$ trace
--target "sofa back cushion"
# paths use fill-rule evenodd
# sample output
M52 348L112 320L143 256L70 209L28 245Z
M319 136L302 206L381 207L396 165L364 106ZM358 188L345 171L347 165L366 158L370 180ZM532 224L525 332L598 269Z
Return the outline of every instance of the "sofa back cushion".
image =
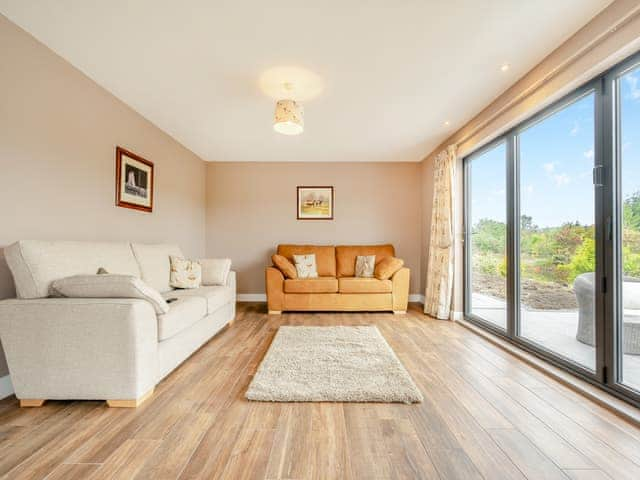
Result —
M39 241L28 240L17 242L5 248L4 252L7 263L12 273L18 298L23 299L43 298L52 294L50 288L53 281L74 275L95 274L100 267L106 269L109 273L140 276L140 270L129 243L91 242L69 241Z
M336 265L335 246L301 245L292 245L286 244L284 245L278 245L277 254L285 257L292 263L294 264L293 255L304 255L315 254L317 271L319 276L334 277L336 276Z
M141 274L141 278L152 287L160 292L166 292L172 289L170 285L170 256L185 258L178 245L164 244L148 244L132 243L131 246L136 260L137 260Z
M393 245L389 244L383 245L365 245L335 246L337 277L351 277L355 276L356 256L363 256L376 255L375 261L376 265L384 258L390 256L395 256L395 251Z

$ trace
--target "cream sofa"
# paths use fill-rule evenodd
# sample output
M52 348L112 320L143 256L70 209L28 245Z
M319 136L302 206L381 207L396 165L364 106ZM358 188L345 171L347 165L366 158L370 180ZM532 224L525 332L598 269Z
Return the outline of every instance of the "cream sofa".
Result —
M393 245L359 245L333 246L280 244L277 248L277 254L283 256L293 263L293 255L302 254L314 254L316 258L318 278L287 279L279 269L274 266L267 267L265 271L265 280L269 314L279 314L283 311L392 311L397 314L406 314L409 294L410 269L404 267L395 272L390 279L364 278L355 277L355 263L358 255L376 255L376 265L384 258L396 256Z
M172 290L169 284L170 269L169 255L183 256L178 246L118 243L21 241L5 248L5 257L13 275L18 299L0 300L0 338L4 348L15 393L23 406L39 406L47 399L71 399L106 400L110 406L136 406L150 395L155 385L235 317L235 272L230 272L226 285L201 287L193 290ZM160 292L165 299L173 297L179 300L170 303L167 314L156 315L153 305L144 300L119 298L50 298L50 284L57 279L79 274L94 274L101 266L111 273L136 275Z

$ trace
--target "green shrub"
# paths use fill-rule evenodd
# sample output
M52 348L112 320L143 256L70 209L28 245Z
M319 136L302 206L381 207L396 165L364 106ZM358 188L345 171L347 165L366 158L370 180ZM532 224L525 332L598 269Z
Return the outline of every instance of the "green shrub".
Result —
M572 283L579 274L595 271L595 241L591 238L586 238L580 246L576 249L575 253L571 258L568 264L558 266L559 271L564 272L566 275L567 282Z

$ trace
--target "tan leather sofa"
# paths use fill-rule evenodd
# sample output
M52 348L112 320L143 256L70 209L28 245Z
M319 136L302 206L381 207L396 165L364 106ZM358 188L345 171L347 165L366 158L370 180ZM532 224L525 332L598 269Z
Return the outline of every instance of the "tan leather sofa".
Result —
M318 278L304 279L287 279L279 269L274 266L266 267L265 277L269 314L279 314L283 311L392 311L396 313L406 313L408 303L410 270L404 267L399 270L388 280L380 280L376 278L355 278L356 255L376 255L376 264L388 256L395 256L395 248L391 245L351 246L280 245L276 252L293 262L293 254L315 254L318 274Z

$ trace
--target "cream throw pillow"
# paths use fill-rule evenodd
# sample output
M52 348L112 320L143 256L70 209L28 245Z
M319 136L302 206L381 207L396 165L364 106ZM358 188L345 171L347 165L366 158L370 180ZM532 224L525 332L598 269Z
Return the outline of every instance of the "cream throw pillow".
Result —
M357 256L356 261L355 276L358 277L371 278L374 276L375 264L375 255L370 255L368 256Z
M295 265L298 278L317 278L318 276L316 264L316 258L315 254L310 254L308 255L293 255Z
M211 285L226 285L232 262L228 259L201 259L199 260L202 270L202 275L201 284L206 286Z
M170 263L171 267L170 274L170 286L174 288L187 289L200 288L202 275L202 268L199 262L191 260L187 260L179 257L170 256Z
M51 288L57 293L65 297L76 298L136 298L145 300L152 304L157 314L166 314L169 310L169 306L159 292L140 279L132 275L110 274L97 274L95 275L77 275L60 279L53 282Z

